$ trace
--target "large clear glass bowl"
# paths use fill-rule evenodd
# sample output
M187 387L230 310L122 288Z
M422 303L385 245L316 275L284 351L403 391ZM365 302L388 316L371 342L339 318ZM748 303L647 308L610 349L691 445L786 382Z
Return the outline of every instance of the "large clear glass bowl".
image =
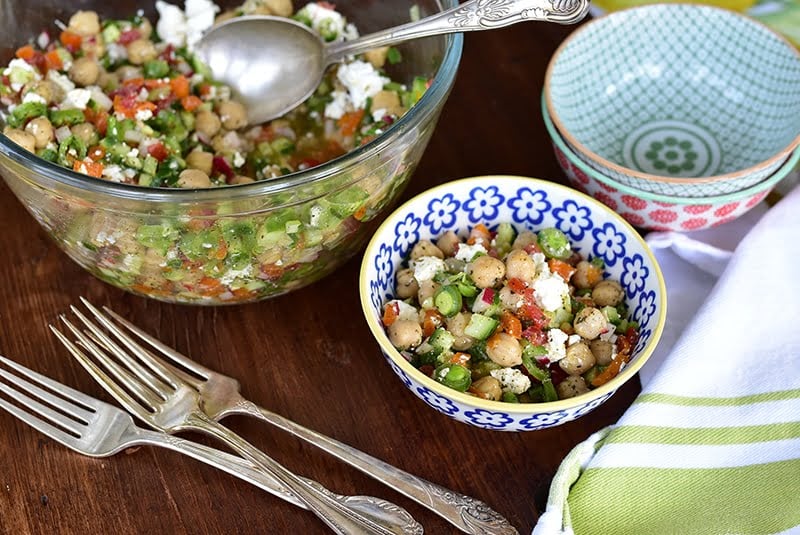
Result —
M416 75L431 77L433 81L420 101L376 139L343 156L315 168L267 181L203 190L147 188L94 179L39 159L0 134L0 172L11 190L68 256L101 280L131 292L169 302L215 305L256 301L293 291L329 274L360 250L374 225L369 225L402 193L422 155L455 79L464 39L458 34L420 39L399 46L404 61L387 69L394 79L409 82ZM0 2L0 63L8 64L16 48L46 29L55 30L55 20L67 21L74 11L92 9L104 17L131 17L139 8L155 22L153 3L104 1L12 0ZM456 6L456 0L395 0L386 3L369 0L339 0L335 6L364 34L408 21L413 7L423 16ZM217 243L208 259L191 261L179 253L181 244L191 239ZM217 2L228 8L236 3ZM295 10L306 3L295 2Z

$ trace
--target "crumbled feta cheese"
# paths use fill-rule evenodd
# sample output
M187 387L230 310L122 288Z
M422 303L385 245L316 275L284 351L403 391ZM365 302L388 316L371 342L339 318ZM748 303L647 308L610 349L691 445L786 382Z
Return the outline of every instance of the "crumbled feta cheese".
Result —
M244 165L246 161L245 159L240 152L239 153L238 151L234 153L233 158L233 162L232 162L234 167L238 168Z
M47 101L42 96L32 91L28 91L22 99L22 103L34 102L36 103L47 104Z
M540 274L549 274L550 272L546 257L542 252L536 252L530 255L534 262L537 275Z
M432 280L437 273L447 269L444 260L434 256L423 256L410 262L411 267L414 269L414 276L417 282L422 282Z
M125 155L130 158L135 158L139 156L139 149L135 147L134 147Z
M419 313L417 309L413 306L401 300L392 300L388 302L386 306L395 306L398 314L397 319L404 320L414 321L418 321Z
M113 63L121 62L128 59L127 48L123 45L116 42L111 43L107 43L106 47L106 51L108 59Z
M50 69L47 74L47 79L54 83L58 86L66 93L67 93L75 89L75 84L65 75L61 74L54 69Z
M213 26L215 15L220 9L211 0L185 0L185 12L177 6L158 0L156 6L159 16L156 28L158 35L165 41L177 47L186 46L191 50L200 39L204 31Z
M372 117L375 122L382 121L383 117L387 115L387 110L384 108L378 108L380 109L373 110L372 113Z
M10 75L13 69L17 68L28 71L32 73L36 73L36 69L26 61L18 58L15 58L10 61L7 68L2 73L7 76Z
M108 110L113 106L113 101L103 91L98 85L94 85L86 87L91 93L91 98L98 107L104 110Z
M111 181L118 182L123 182L125 177L122 172L122 168L118 165L112 164L104 167L102 171L102 176L107 179Z
M534 280L533 284L534 296L536 303L546 311L552 312L557 310L564 305L565 299L569 298L569 286L560 276L547 274L547 276L541 276Z
M581 336L577 334L571 334L573 335L569 335L569 338L567 339L566 346L570 346L581 341Z
M564 331L557 329L551 329L547 331L548 337L548 341L546 345L547 354L546 357L550 362L555 362L562 359L566 356L566 343L570 337Z
M145 121L153 117L153 112L149 109L140 109L136 111L135 115L135 119L139 120L140 121Z
M490 375L500 381L503 390L511 392L515 394L521 394L527 391L531 386L530 379L519 370L514 368L500 368L502 369L491 370Z
M240 278L247 278L252 276L253 272L253 264L248 264L243 268L239 270L235 270L231 269L227 270L218 280L223 284L228 285L232 283L235 279Z
M298 12L299 16L308 18L311 23L311 28L317 33L322 34L326 37L330 36L334 39L337 39L344 34L346 23L345 18L338 12L330 8L315 2L310 2Z
M342 117L346 111L348 100L347 92L337 89L331 93L332 100L326 105L324 112L325 117L333 119L338 119Z
M3 75L9 76L10 86L14 91L19 91L25 84L35 80L41 79L41 77L34 67L22 59L15 58L11 60L7 68L3 71Z
M62 109L75 108L83 110L85 109L91 97L91 91L87 89L79 88L69 91L61 104Z
M360 109L365 106L368 98L372 97L380 91L390 80L382 75L368 62L358 60L351 63L340 65L337 71L337 77L347 90L351 101L356 109Z
M486 254L487 250L482 244L478 243L471 245L464 243L460 243L457 248L455 258L463 261L468 262L472 260L478 253Z

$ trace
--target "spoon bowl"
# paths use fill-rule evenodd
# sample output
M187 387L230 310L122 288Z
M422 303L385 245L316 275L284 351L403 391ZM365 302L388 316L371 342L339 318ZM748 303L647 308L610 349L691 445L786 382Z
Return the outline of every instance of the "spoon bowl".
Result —
M237 99L246 106L249 124L257 124L281 116L307 99L318 86L327 67L348 57L373 49L419 38L450 33L494 29L529 20L574 24L583 19L588 11L589 0L470 0L458 6L422 19L380 31L349 41L326 43L309 27L293 19L270 16L248 16L231 19L213 27L203 36L196 48L196 53L209 67L214 78L229 85Z

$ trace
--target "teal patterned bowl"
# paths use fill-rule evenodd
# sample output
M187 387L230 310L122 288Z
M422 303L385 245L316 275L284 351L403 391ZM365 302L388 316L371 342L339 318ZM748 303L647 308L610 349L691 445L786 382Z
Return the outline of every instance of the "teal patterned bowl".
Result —
M547 109L560 134L579 157L595 169L625 185L658 194L695 198L732 193L759 183L773 174L800 143L800 52L778 34L750 18L731 11L710 6L681 4L653 4L614 12L587 23L573 33L556 51L547 70L544 89Z

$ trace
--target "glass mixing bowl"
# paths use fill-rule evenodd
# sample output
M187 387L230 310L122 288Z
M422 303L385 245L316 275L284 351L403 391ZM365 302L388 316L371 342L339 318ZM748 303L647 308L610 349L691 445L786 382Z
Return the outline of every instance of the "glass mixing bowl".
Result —
M368 224L397 199L407 184L422 155L455 79L464 39L458 34L421 39L399 46L404 61L386 68L393 79L410 82L416 74L434 79L420 101L376 139L336 159L316 167L271 180L202 190L150 188L106 181L79 174L38 158L0 134L0 172L11 190L69 257L100 279L133 293L169 302L214 305L257 301L292 291L328 275L361 249L373 225ZM45 29L56 30L55 20L66 21L77 10L96 10L102 17L131 17L140 9L155 23L154 3L44 0L11 0L0 3L0 63L7 65L15 50ZM368 0L339 0L335 7L364 34L408 21L413 5L424 16L456 6L456 0L395 0L387 3ZM179 252L189 243L208 253L190 259ZM218 2L224 9L242 2ZM305 4L296 2L295 10Z

